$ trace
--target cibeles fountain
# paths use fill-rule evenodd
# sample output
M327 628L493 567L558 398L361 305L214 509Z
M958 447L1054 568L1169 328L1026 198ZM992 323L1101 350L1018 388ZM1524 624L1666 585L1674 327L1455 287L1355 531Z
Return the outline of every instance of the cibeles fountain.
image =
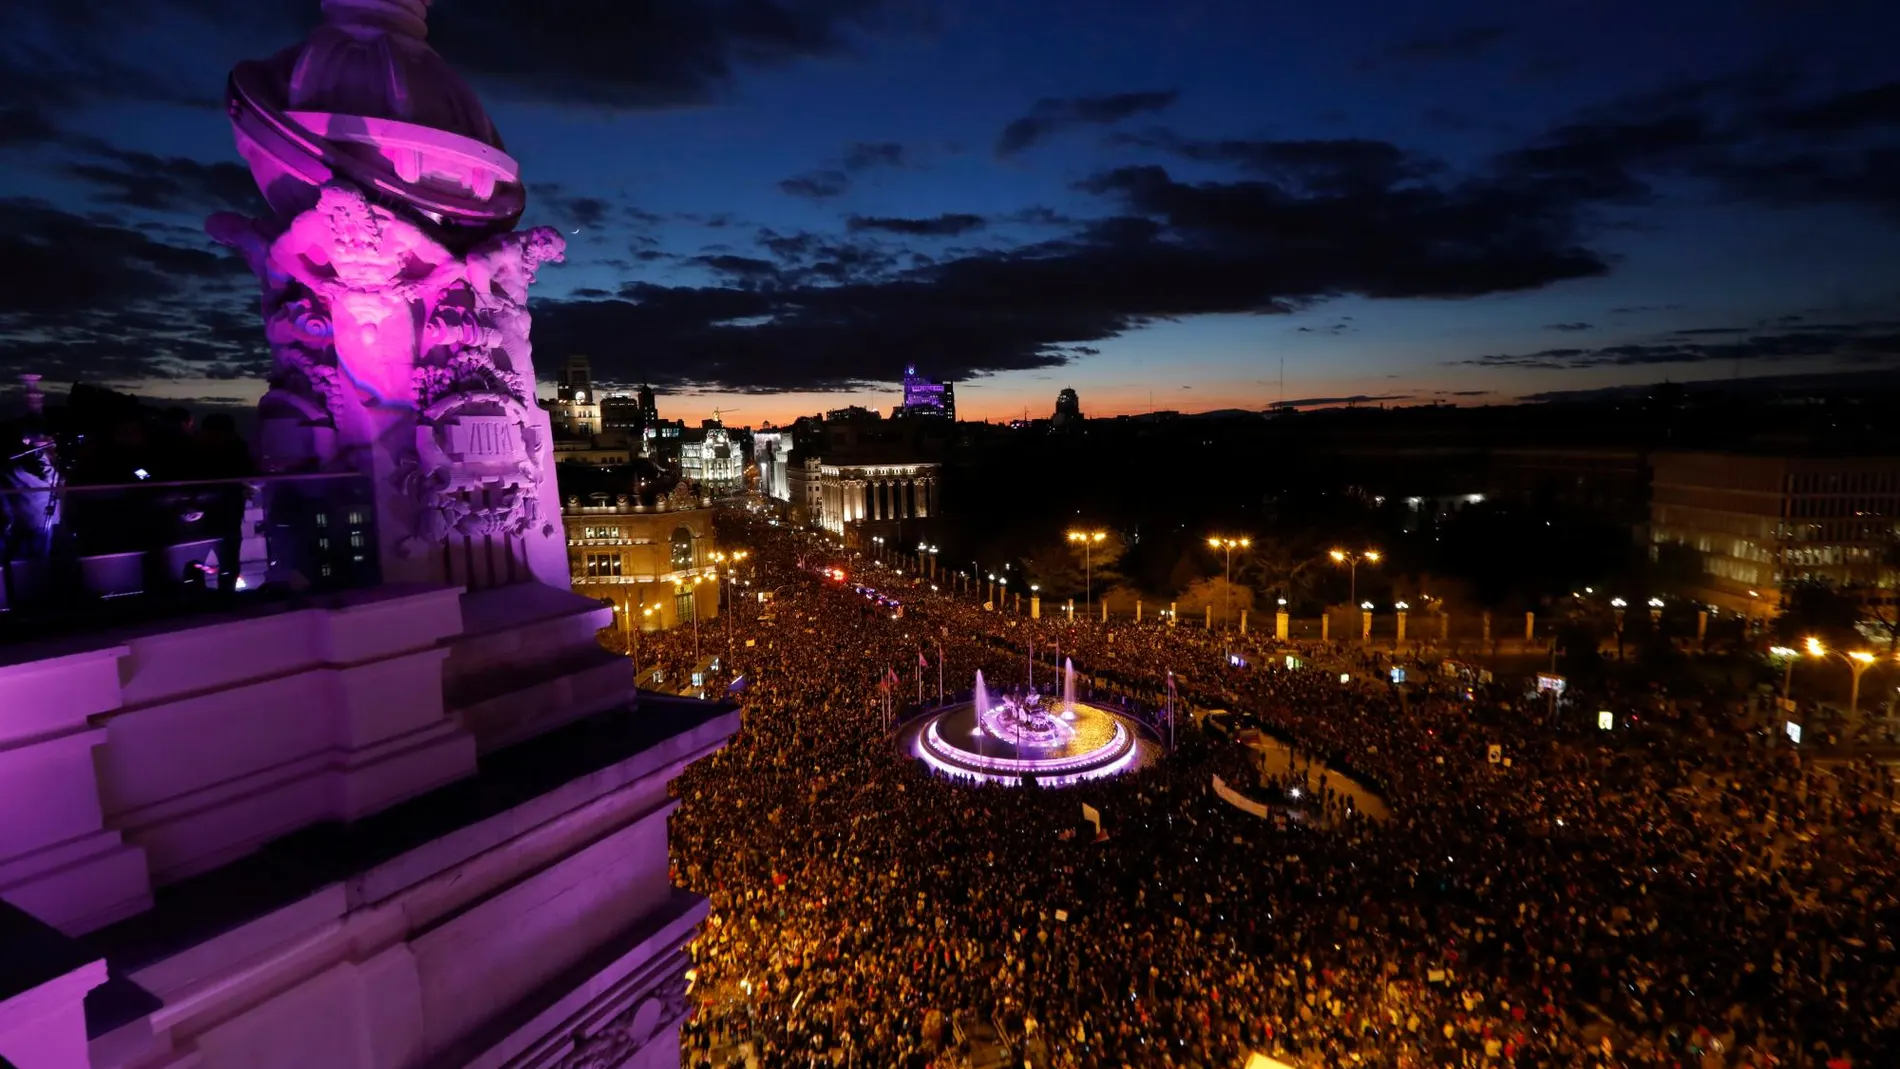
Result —
M566 589L569 569L551 466L549 415L536 404L527 292L541 266L563 260L565 242L553 228L514 229L527 204L520 169L470 88L425 41L428 0L323 0L324 22L303 42L268 59L239 63L231 73L226 101L237 145L271 211L261 220L222 212L206 224L215 240L241 251L260 282L262 313L274 360L267 392L259 406L260 461L271 472L356 470L372 477L379 557L385 581L449 582L480 589L529 580Z
M909 722L898 733L899 753L921 759L936 772L955 779L1013 785L1028 783L1052 787L1119 775L1152 761L1160 752L1159 743L1127 712L1107 704L1077 699L1073 662L1064 661L1060 696L1046 696L1032 687L993 692L979 670L969 701L952 702Z

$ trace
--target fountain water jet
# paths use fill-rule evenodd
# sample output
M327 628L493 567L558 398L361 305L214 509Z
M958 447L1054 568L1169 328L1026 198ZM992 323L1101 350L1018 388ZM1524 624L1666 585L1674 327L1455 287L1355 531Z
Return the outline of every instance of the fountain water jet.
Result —
M1141 725L1114 708L1077 699L1073 659L1064 659L1061 699L1048 698L1034 688L1005 688L993 693L981 672L976 672L971 700L943 708L898 733L901 750L925 761L932 769L954 777L1017 785L1032 780L1043 786L1059 786L1102 776L1112 776L1145 763L1155 750L1141 740Z

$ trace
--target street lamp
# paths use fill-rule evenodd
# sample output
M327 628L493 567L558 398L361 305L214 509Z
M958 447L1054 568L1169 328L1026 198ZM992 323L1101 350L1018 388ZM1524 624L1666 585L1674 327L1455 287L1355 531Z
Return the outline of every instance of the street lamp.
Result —
M728 563L733 564L735 568L724 568L726 628L728 641L727 656L731 657L732 639L732 618L736 602L736 591L733 584L736 580L736 565L746 559L750 554L743 550L736 550L730 553L715 550L709 558L722 567Z
M1251 540L1247 537L1212 536L1207 540L1210 547L1224 552L1225 560L1225 580L1223 618L1224 625L1231 628L1231 555L1234 548L1250 548Z
M1066 537L1069 542L1082 545L1085 550L1085 606L1088 612L1092 613L1092 546L1106 540L1106 532L1098 530L1091 531L1068 531Z
M643 603L641 607L641 622L637 629L632 622L633 608L630 598L624 605L614 606L614 613L621 618L623 630L628 646L628 651L636 676L636 685L640 669L638 653L639 634L646 628L646 619L652 616L656 607Z
M1850 716L1856 716L1858 712L1858 697L1860 690L1861 676L1877 661L1874 654L1865 650L1847 651L1828 650L1815 636L1806 639L1806 652L1811 656L1822 658L1833 656L1841 657L1850 668L1851 678L1850 703Z
M1382 560L1382 553L1375 549L1369 549L1357 554L1340 549L1332 549L1329 556L1337 564L1343 564L1349 566L1349 604L1356 601L1356 565L1362 561L1377 564Z

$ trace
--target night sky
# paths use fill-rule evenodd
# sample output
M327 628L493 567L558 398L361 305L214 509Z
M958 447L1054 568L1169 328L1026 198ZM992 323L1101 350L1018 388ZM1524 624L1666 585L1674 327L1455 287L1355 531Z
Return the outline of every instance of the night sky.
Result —
M1811 0L1541 0L1537 4L1092 0L434 0L430 41L475 84L531 185L527 221L569 233L569 263L545 271L536 292L536 362L545 380L569 353L586 353L603 381L656 386L665 416L700 419L717 404L754 426L852 402L889 407L905 363L956 381L965 419L1047 415L1060 388L1073 385L1090 414L1267 406L1277 401L1502 402L1612 385L1900 366L1900 3ZM206 406L254 401L267 365L252 279L199 229L210 210L258 207L219 104L229 65L294 44L319 17L315 0L27 0L0 49L0 374L97 381Z

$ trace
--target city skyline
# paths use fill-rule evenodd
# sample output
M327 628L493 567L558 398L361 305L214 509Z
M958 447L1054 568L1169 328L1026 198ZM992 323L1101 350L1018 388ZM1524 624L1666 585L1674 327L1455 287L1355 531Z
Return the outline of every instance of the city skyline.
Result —
M956 384L964 419L1046 418L1060 388L1076 388L1088 415L1267 407L1279 402L1500 403L1633 383L1893 368L1900 359L1900 266L1893 255L1900 92L1880 54L1900 18L1880 4L1561 5L1534 23L1500 4L1451 4L1424 21L1393 4L1358 3L1272 16L1240 3L1104 6L1085 19L1049 4L569 4L553 18L522 24L500 0L442 0L430 10L431 42L473 81L531 184L526 223L561 226L569 262L545 272L533 303L543 394L565 356L587 355L604 385L654 384L670 417L698 421L719 408L754 426L854 404L889 409L905 366ZM255 283L199 229L204 214L255 200L216 105L230 63L288 46L317 20L316 3L255 8L228 0L107 1L76 10L41 9L0 50L1 248L16 278L0 300L0 371L105 383L163 401L243 406L260 394L269 356L255 329Z

